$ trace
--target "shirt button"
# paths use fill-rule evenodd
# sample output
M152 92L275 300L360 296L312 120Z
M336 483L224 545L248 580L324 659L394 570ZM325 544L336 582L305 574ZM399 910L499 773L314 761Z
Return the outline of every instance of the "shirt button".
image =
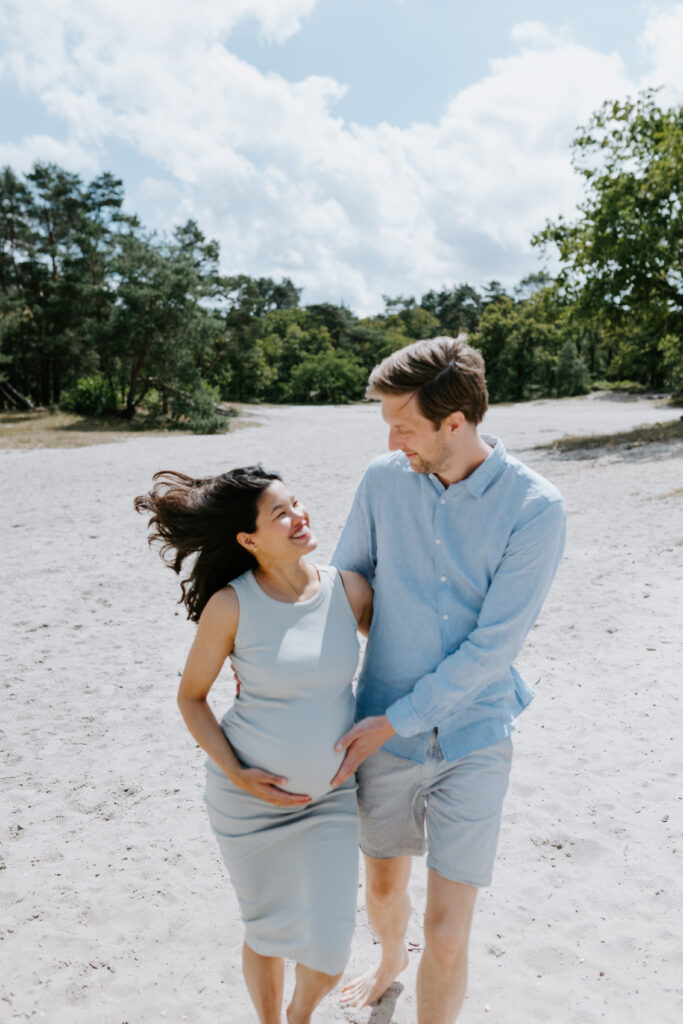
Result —
M438 546L439 545L441 544L441 540L437 538L435 542Z
M443 615L443 620L446 621L449 619L448 613Z
M447 578L446 576L442 575L440 578L441 582L446 582Z
M446 499L442 498L440 501L441 506L446 504Z

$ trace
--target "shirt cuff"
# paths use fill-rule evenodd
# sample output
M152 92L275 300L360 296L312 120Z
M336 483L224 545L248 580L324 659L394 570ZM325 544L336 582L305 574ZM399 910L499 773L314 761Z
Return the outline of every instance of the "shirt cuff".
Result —
M429 730L413 709L410 702L409 695L393 703L385 712L390 723L400 737L409 738Z

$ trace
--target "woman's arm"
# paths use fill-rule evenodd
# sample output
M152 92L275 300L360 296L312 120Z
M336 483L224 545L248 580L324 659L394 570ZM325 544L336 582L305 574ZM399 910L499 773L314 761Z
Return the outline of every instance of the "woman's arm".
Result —
M281 806L295 806L309 803L311 799L308 795L290 793L281 788L288 780L257 768L246 768L241 765L213 713L206 698L226 659L232 650L239 617L239 603L234 588L228 587L213 595L205 607L200 618L196 636L185 665L178 692L178 704L186 726L198 744L221 768L233 784L264 801Z
M373 609L373 589L363 575L349 570L340 570L340 574L349 603L356 618L359 632L367 637L369 632Z

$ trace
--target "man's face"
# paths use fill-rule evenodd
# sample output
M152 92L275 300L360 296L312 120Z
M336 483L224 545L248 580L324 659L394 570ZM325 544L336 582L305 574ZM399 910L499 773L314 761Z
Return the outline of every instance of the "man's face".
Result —
M388 448L392 451L403 450L414 472L439 474L445 471L452 457L452 450L446 441L450 434L445 420L437 430L431 421L421 414L415 396L411 394L381 396L382 417L390 428Z

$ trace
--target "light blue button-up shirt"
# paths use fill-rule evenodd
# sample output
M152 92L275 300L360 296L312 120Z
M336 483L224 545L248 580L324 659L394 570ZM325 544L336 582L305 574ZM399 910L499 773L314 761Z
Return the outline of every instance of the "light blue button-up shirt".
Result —
M512 666L548 592L564 547L565 513L562 496L547 480L507 454L500 440L482 435L494 450L469 477L446 488L435 475L414 473L402 452L384 454L372 462L362 479L332 560L337 567L361 572L374 586L374 615L358 686L357 719L386 713L396 733L384 746L393 754L423 763L434 727L447 762L504 739L514 728L517 715L532 701L533 691Z

